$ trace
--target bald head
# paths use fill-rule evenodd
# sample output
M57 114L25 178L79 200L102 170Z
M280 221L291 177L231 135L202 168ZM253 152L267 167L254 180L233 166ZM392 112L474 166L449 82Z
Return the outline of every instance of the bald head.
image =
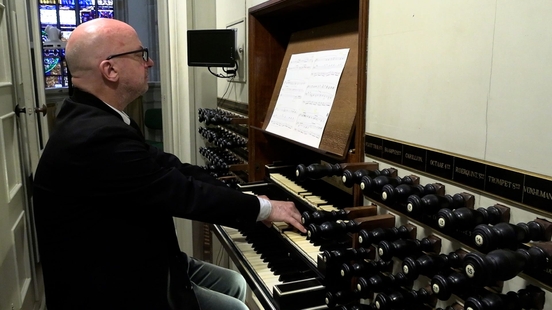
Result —
M101 18L89 21L78 26L73 32L68 40L66 47L66 59L73 77L80 77L85 73L95 70L100 62L119 48L124 48L125 44L125 39L131 36L138 36L132 27L122 21L111 19Z
M108 56L136 50L141 48L141 43L135 30L129 25L121 21L113 19L100 18L89 21L78 26L72 33L67 42L66 49L66 61L72 76L72 82L74 86L95 95L99 98L118 109L122 109L130 102L143 93L133 93L141 91L133 88L143 88L142 81L129 79L132 75L136 76L141 68L147 86L147 69L153 65L152 60L130 63L131 57L139 61L141 59L139 54L107 60Z

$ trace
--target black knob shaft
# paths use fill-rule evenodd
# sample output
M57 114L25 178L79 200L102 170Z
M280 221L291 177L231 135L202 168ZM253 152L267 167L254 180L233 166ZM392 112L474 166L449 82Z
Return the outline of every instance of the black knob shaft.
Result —
M353 277L369 277L373 275L377 272L383 271L389 268L392 264L391 262L371 260L372 261L360 261L356 263L350 264L346 263L342 264L341 270L340 271L341 277L345 279L349 279Z
M402 292L398 291L387 294L381 293L377 295L374 303L379 310L396 309L416 309L416 308L430 300L432 293L424 288L420 288L418 291L414 290Z
M455 251L448 254L428 253L417 258L407 257L403 260L402 270L409 278L414 279L418 278L419 275L423 275L431 277L440 272L447 272L451 268L460 267L462 259Z
M481 224L489 224L494 225L500 222L502 213L499 209L493 206L486 208L471 209L466 207L459 208L454 210L448 209L440 209L437 214L438 220L438 226L445 231L462 230L471 230Z
M431 215L437 213L441 209L446 208L451 209L455 209L464 206L464 200L463 196L459 194L452 195L446 195L442 196L434 194L428 194L420 198L419 196L415 195L408 197L406 210L409 214L416 215Z
M545 230L542 225L535 221L531 221L527 223L519 223L515 225L508 223L499 223L493 226L484 224L476 226L473 232L475 245L480 249L485 252L495 249L504 248L517 249L521 243L532 241L545 240Z
M390 274L379 273L374 275L370 277L359 277L357 281L356 290L364 292L382 292L391 289L401 287L408 287L413 285L413 281L407 277L404 273L400 272L394 275Z
M403 180L399 177L390 177L383 175L381 175L374 178L367 176L362 177L360 184L360 187L364 195L369 196L373 194L381 195L381 192L384 186L388 184L395 186L400 185Z
M349 303L357 299L370 297L362 292L356 290L351 291L342 291L334 292L328 291L326 292L325 301L326 305L330 307L334 307L339 304Z
M345 210L342 209L338 210L329 211L319 210L311 212L312 211L307 211L303 212L301 220L303 225L307 226L311 224L320 224L327 221L346 220L348 212Z
M466 275L473 280L474 285L483 286L491 284L496 281L506 281L516 276L521 272L528 269L535 270L541 270L545 268L549 259L547 254L541 247L533 246L527 249L521 248L515 251L507 249L502 249L491 251L486 255L475 252L469 253L464 257L463 266Z
M373 170L361 169L354 171L346 169L343 172L342 176L342 180L343 184L347 187L351 187L355 184L360 184L361 179L365 176L376 177L382 174L380 170L376 169L377 170Z
M376 310L378 309L374 306L376 305L357 304L352 304L354 305L345 305L339 306L335 308L332 308L332 310Z
M346 249L330 250L325 250L321 253L324 262L329 264L345 263L343 262L358 260L371 258L374 253L366 248L357 248L359 249L351 248Z
M302 165L304 164L299 164L296 168L296 176L299 181L303 181L308 178L313 179L318 179L327 176L342 175L342 167L338 164L320 163L322 164L312 164L308 166Z
M488 293L481 296L471 296L466 299L465 304L465 309L482 310L507 310L530 309L543 309L545 300L545 296L544 291L535 286L529 285L527 288L519 290L517 293L512 291L505 294L500 294Z
M448 276L442 275L436 275L432 277L431 284L432 291L436 295L439 300L448 300L452 294L461 295L469 291L473 290L473 285L472 287L469 279L465 274L459 273L452 273Z
M361 229L358 234L358 241L360 245L364 246L368 246L372 244L376 244L384 240L390 241L394 241L401 238L406 239L410 238L410 229L404 225L399 226L401 227L383 228L377 228L369 231Z
M313 241L313 242L322 239L328 239L335 238L341 235L345 234L349 232L354 232L358 231L358 225L353 221L328 221L319 225L313 224L308 225L307 230L307 239Z
M389 203L396 203L405 202L410 195L414 195L419 196L423 194L424 190L424 186L420 185L402 184L395 186L388 184L382 188L381 198L384 202Z
M389 261L392 257L396 257L402 259L409 255L419 255L422 251L433 252L433 242L428 238L424 238L420 240L414 239L399 239L395 241L391 242L387 241L381 241L378 245L378 254L381 259L385 261Z

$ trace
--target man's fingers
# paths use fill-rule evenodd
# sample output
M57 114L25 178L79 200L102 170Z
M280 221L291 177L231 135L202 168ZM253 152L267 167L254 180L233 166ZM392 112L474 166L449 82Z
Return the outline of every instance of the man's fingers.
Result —
M267 219L268 222L281 221L285 222L296 228L301 232L306 233L306 230L301 223L301 215L295 206L293 202L287 201L271 201L272 207L272 211L270 215Z
M293 226L301 231L301 232L306 233L306 230L304 226L302 225L301 220L301 215L295 207L296 206L292 206L290 210L292 220L290 220L289 224L293 225Z
M305 233L307 232L306 228L302 225L300 221L298 221L295 219L294 219L288 223L290 224L296 228L303 233Z

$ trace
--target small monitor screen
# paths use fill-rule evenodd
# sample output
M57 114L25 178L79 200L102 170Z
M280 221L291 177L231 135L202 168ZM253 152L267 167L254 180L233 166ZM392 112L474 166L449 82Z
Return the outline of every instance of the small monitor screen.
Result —
M188 52L188 65L191 66L216 67L234 67L235 63L236 35L235 29L211 29L209 30L188 30L187 34Z

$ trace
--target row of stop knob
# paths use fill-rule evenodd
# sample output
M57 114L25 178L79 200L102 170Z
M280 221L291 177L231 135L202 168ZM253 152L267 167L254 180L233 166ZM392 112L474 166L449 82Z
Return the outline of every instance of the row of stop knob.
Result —
M302 212L302 222L307 230L307 238L314 242L334 239L345 234L356 233L359 245L371 245L378 237L398 235L406 229L395 228L395 217L391 214L377 214L377 207L372 205L346 208L334 211L315 210ZM494 225L486 224L478 224L471 232L473 243L480 251L485 252L501 248L517 249L521 244L532 241L550 241L552 232L552 225L548 220L538 218L532 221L514 224L505 222L501 222ZM455 216L463 216L469 208L461 208L456 210L444 209L438 214L443 214L439 220L455 223Z
M422 275L432 278L431 290L434 297L446 301L452 294L470 296L475 288L490 286L495 282L508 280L525 271L540 271L551 267L549 263L552 253L550 242L532 242L529 247L519 248L515 250L503 249L492 251L486 255L478 253L467 253L461 250L446 254L438 254L440 242L439 237L429 236L419 240L415 239L417 226L410 224L394 227L394 221L384 221L381 216L365 216L372 213L374 206L364 206L323 213L319 211L303 213L303 221L312 223L308 225L311 241L317 242L317 237L331 239L337 235L336 227L346 227L353 228L347 232L356 232L358 236L358 243L361 247L338 250L324 251L322 255L324 261L319 263L319 266L332 265L342 261L336 275L326 274L329 283L346 283L352 279L357 279L355 296L373 293L373 287L367 283L378 283L377 279L366 280L367 276L379 272L390 271L388 262L395 257L403 260L402 272L391 277L394 279L400 279L404 285ZM379 223L371 226L385 226L371 229L357 229L370 218ZM314 224L329 218L341 216L342 220L330 221ZM364 217L349 220L348 216L364 215ZM331 305L336 297L330 294L328 301ZM484 301L494 299L495 295L488 295ZM372 244L378 245L375 249L369 246ZM499 295L501 301L508 298ZM337 278L346 282L332 281ZM385 215L385 218L392 218L392 215ZM386 298L383 293L379 299ZM379 259L375 262L376 252ZM528 227L536 225L529 223ZM472 296L471 301L477 301Z
M514 251L507 249L494 250L486 255L474 252L470 253L460 249L447 254L431 252L434 242L430 237L406 242L402 239L394 241L382 240L376 251L371 248L353 248L325 251L319 257L319 265L323 270L328 291L326 299L327 304L331 306L350 300L361 298L371 298L374 293L381 293L374 299L378 309L402 309L395 299L399 298L403 301L414 302L412 295L418 296L417 302L433 302L437 299L446 301L454 294L466 300L466 304L473 304L472 309L543 309L544 301L544 291L533 288L516 293L510 292L504 295L488 291L482 287L500 287L501 281L509 280L522 271L541 271L549 268L552 249L550 242L529 244L531 246ZM412 287L413 281L422 275L431 278L431 285L421 291L404 290ZM390 255L402 259L402 272L391 274L393 264ZM518 306L511 308L502 308L505 301ZM350 286L352 280L354 290L342 289ZM375 253L382 254L381 248L384 254L377 259ZM390 295L389 291L398 290Z
M360 181L360 186L366 195L379 201L387 206L424 222L433 222L435 227L446 233L456 237L459 233L472 239L470 244L485 252L498 248L516 248L522 243L532 241L549 241L552 236L552 224L546 219L538 218L531 222L514 224L510 223L510 208L498 203L492 206L475 208L475 199L473 195L465 192L451 194L445 194L445 186L439 183L432 183L424 185L418 184L419 178L413 175L399 177L395 168L377 169L377 163L359 163L354 171L352 167L344 168L339 164L313 164L308 166L298 165L296 169L296 174L298 179L321 177L331 175L342 175L343 183L352 186L348 180ZM317 235L329 234L334 231L358 232L359 226L354 222L326 225L322 227L311 227L312 234ZM309 229L309 224L320 224L326 215L314 214L311 218L304 218L304 225ZM335 215L340 219L353 218L344 214L348 210Z

